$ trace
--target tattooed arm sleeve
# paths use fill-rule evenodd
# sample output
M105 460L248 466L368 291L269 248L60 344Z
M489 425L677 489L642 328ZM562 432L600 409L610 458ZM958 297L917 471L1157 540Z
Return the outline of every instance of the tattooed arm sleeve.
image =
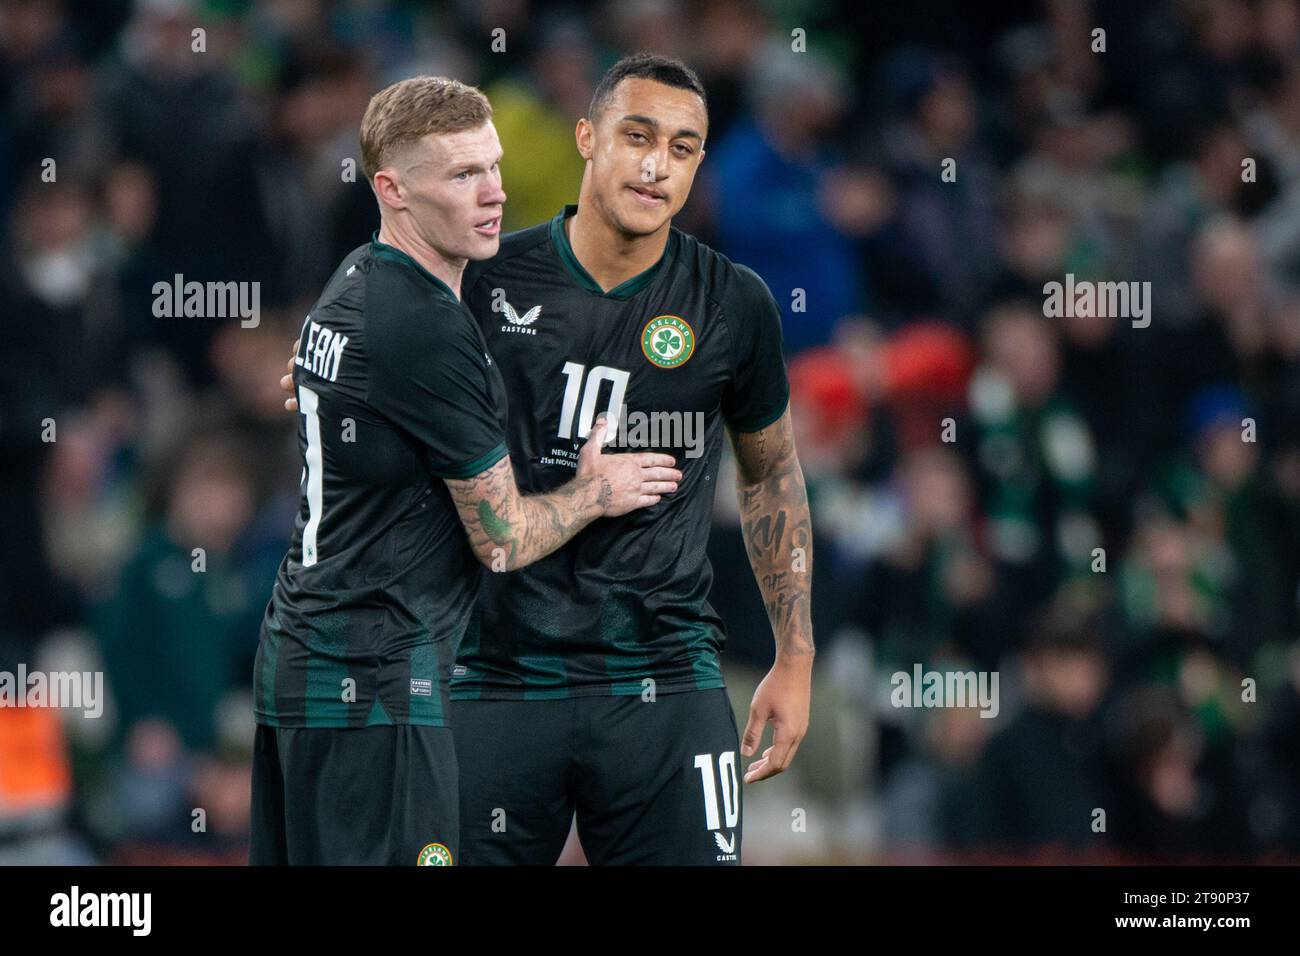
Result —
M612 494L608 481L598 476L578 477L551 493L540 495L523 495L518 491L509 455L484 471L470 478L445 480L476 556L481 563L495 571L512 570L523 567L555 551L602 513Z
M813 655L814 651L811 617L812 532L809 509L803 474L795 450L790 412L788 407L776 421L759 430L748 432L733 428L729 431L738 466L737 485L745 546L766 607L776 643L777 657Z

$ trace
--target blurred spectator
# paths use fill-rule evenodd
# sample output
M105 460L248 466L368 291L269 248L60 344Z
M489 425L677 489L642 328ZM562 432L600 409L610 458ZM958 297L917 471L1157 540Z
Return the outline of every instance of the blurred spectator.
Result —
M1228 781L1227 755L1214 753L1186 711L1170 692L1153 688L1133 688L1113 713L1114 758L1117 764L1116 802L1109 817L1110 831L1118 844L1130 853L1149 860L1212 861L1239 855L1245 839L1237 800L1245 794L1234 793Z
M373 91L373 80L356 53L342 45L320 41L303 41L286 49L278 78L279 92L274 117L277 150L258 159L259 201L263 204L270 236L277 244L275 259L284 268L268 289L270 303L301 303L307 309L341 258L366 239L379 226L373 193L360 168L359 120Z
M565 204L576 202L585 164L577 151L575 136L576 119L587 115L596 69L589 53L591 39L580 22L563 21L552 24L542 35L540 43L520 75L503 77L485 90L493 105L493 120L503 143L519 143L520 149L506 151L501 168L508 199L504 211L504 229L523 229L553 218Z
M971 382L970 401L974 438L972 452L979 480L982 509L986 517L989 550L998 567L997 617L1014 631L1031 606L1047 601L1064 575L1085 571L1098 540L1096 525L1089 512L1089 496L1096 469L1096 450L1091 434L1062 387L1059 345L1054 328L1038 313L1023 305L1010 304L993 309L985 319L983 334L984 361Z
M1098 719L1100 705L1109 680L1103 636L1096 623L1063 606L1057 606L1033 628L1023 652L1024 708L990 739L964 793L971 806L971 830L949 834L951 839L967 842L973 852L1005 847L1015 850L1068 850L1075 854L1098 853L1107 845L1109 829L1095 830L1098 808L1112 818L1116 813L1109 806L1103 747Z
M995 209L997 192L995 172L976 140L978 128L977 101L968 75L952 58L914 49L893 54L881 68L883 94L889 119L882 133L882 154L896 193L891 207L897 222L875 247L884 258L879 267L881 294L890 297L896 307L909 313L943 311L969 322L969 311L997 268Z
M724 251L762 276L784 312L784 345L788 355L810 346L827 343L836 320L859 310L863 295L853 239L836 226L830 209L839 203L828 135L843 113L845 93L838 75L810 55L794 59L776 45L752 60L749 88L750 111L710 150L707 168L716 197L716 232Z
M974 771L992 727L992 721L982 718L974 708L949 708L927 712L917 733L917 741L887 776L882 795L885 820L884 842L891 862L918 864L945 862L945 849L970 839L975 821L968 798L969 775Z
M1194 147L1190 159L1167 168L1146 204L1140 236L1140 275L1153 283L1154 310L1165 318L1162 325L1175 328L1192 321L1195 270L1190 253L1194 237L1207 222L1219 216L1256 214L1271 196L1267 166L1260 175L1263 181L1245 182L1242 161L1252 153L1234 122L1213 118L1194 132Z
M115 593L98 612L96 631L106 654L107 676L127 735L137 722L157 717L175 730L178 745L196 749L210 748L215 741L217 704L228 690L248 683L265 599L273 582L274 568L250 566L242 562L241 540L254 510L254 490L243 464L248 458L234 438L215 435L192 439L168 470L159 517L125 566Z
M942 446L906 453L898 465L898 491L902 522L898 536L852 589L860 608L858 619L877 643L877 657L888 670L907 666L916 661L927 663L940 654L974 657L985 667L995 664L1000 647L989 644L987 609L994 585L994 565L984 550L976 523L974 492L960 457Z
M195 0L141 0L124 34L121 64L105 72L96 112L106 125L112 159L128 160L148 169L156 184L157 216L152 235L160 255L158 282L181 273L187 281L261 281L263 302L283 302L287 290L272 268L271 230L253 176L249 175L257 150L257 131L234 78L218 56L193 52L191 30L207 22ZM179 358L191 381L204 382L209 378L203 359L214 325L213 321L154 319L150 337L162 342Z

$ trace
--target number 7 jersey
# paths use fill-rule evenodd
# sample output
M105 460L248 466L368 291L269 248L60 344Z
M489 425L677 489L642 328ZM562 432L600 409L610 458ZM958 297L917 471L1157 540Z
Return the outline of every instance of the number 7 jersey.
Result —
M529 699L642 694L652 681L657 693L722 687L719 655L725 640L722 622L707 600L712 577L706 551L725 427L756 432L780 418L788 403L788 385L781 347L780 310L759 276L673 228L659 263L607 293L601 290L573 255L563 223L577 211L570 205L548 223L505 236L497 257L467 267L464 296L502 373L509 399L508 446L521 491L548 492L574 477L578 452L598 414L615 422L605 452L660 451L673 455L684 476L677 490L653 507L592 523L559 551L517 572L485 574L481 599L453 669L453 699Z
M505 456L505 387L472 317L448 287L403 252L376 240L351 252L335 272L305 321L293 374L299 403L299 442L304 461L301 503L290 548L282 563L263 622L254 676L255 711L259 723L285 727L356 727L389 724L448 725L448 685L454 652L469 622L481 572L443 478L467 478L484 471Z

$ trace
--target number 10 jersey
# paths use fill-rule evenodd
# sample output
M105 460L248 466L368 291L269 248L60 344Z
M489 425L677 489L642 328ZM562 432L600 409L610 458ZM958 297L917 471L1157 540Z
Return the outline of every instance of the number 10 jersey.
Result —
M712 574L705 556L725 427L756 432L780 418L788 402L788 384L781 346L780 311L761 278L674 228L658 264L614 289L602 291L573 255L563 223L577 208L570 205L548 223L505 236L497 257L467 267L464 296L503 375L509 398L508 446L520 488L527 493L548 492L573 477L578 453L597 414L617 423L605 452L662 451L673 455L684 476L677 491L650 508L592 523L557 552L517 572L485 574L482 599L457 658L452 681L453 699L533 699L642 694L653 680L656 693L722 687L718 654L724 644L723 624L707 600Z

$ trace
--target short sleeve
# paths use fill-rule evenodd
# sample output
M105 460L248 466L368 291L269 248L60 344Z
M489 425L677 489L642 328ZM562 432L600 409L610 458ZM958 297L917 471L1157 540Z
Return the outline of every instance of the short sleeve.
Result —
M367 349L370 371L367 400L373 407L425 446L429 470L440 478L465 479L490 468L506 454L506 442L501 413L490 382L495 371L471 315L460 305L439 300L432 308L425 299L419 308L408 298L370 290L366 302Z
M724 295L722 304L732 340L733 374L722 398L722 411L729 426L735 430L748 432L759 431L779 419L786 409L789 398L789 387L782 347L781 313L779 307L762 279L747 267L736 265L734 275Z

